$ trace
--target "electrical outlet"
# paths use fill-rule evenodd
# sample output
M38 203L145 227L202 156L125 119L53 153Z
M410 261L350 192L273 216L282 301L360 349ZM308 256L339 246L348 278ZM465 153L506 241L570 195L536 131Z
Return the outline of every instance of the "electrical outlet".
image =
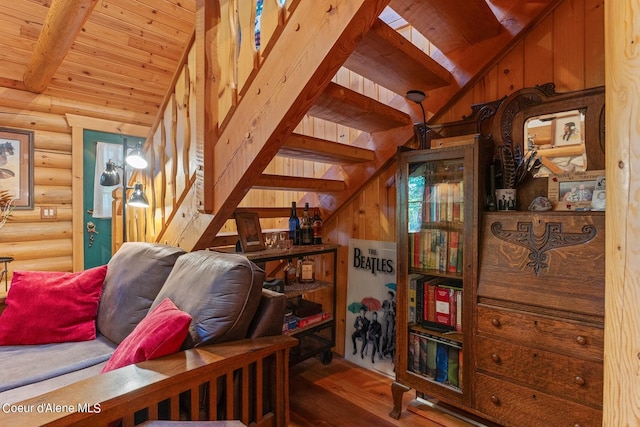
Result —
M41 214L41 219L45 219L49 220L58 218L57 217L57 208L55 207L42 207L40 208Z

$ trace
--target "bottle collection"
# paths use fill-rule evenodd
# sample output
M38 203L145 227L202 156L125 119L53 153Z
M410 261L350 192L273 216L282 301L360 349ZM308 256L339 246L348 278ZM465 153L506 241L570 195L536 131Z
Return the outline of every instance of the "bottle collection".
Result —
M296 202L292 202L291 213L289 220L289 238L292 242L294 246L303 245L322 244L322 235L323 223L320 215L320 211L317 207L314 210L313 216L310 215L309 207L309 203L305 203L302 217L298 218Z

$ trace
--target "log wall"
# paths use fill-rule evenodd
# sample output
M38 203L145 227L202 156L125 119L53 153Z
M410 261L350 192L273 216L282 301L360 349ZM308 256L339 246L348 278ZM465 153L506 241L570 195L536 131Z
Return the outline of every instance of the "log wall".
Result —
M15 259L9 266L9 281L14 270L49 270L72 271L72 155L72 146L71 129L62 115L14 108L6 105L4 97L0 95L0 126L15 129L34 131L34 168L33 172L34 190L34 210L14 210L8 221L0 230L0 256L10 256ZM41 220L40 211L44 206L57 208L57 217L53 220ZM5 291L3 284L0 288L0 295ZM12 91L13 96L20 91Z
M458 120L471 113L470 105L496 100L508 95L521 88L554 81L558 92L577 90L605 85L604 60L604 2L600 0L589 0L579 1L565 0L556 10L534 28L525 38L521 40L494 66L489 69L476 80L471 82L460 97L452 101L444 111L435 117L432 123L442 123ZM395 170L395 163L384 170L356 196L325 222L327 241L341 245L337 311L338 333L336 352L344 356L344 345L348 256L346 248L350 238L395 241L395 189L393 185ZM411 30L405 34L411 38Z

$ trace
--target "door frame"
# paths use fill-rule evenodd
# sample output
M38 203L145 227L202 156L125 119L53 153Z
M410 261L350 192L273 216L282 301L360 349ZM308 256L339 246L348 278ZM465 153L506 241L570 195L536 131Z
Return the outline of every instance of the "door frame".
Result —
M149 135L151 127L132 124L127 124L120 122L72 114L66 114L66 120L71 128L72 148L72 262L73 272L84 270L84 235L83 200L84 180L83 161L84 129L88 130L134 136L147 139Z

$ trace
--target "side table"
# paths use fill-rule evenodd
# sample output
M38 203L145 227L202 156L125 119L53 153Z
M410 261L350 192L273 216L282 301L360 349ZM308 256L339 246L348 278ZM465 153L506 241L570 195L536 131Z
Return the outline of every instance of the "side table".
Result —
M0 273L0 281L1 281L3 277L5 281L5 293L8 289L8 263L12 262L15 259L12 257L0 257L0 263L4 263L4 268Z

